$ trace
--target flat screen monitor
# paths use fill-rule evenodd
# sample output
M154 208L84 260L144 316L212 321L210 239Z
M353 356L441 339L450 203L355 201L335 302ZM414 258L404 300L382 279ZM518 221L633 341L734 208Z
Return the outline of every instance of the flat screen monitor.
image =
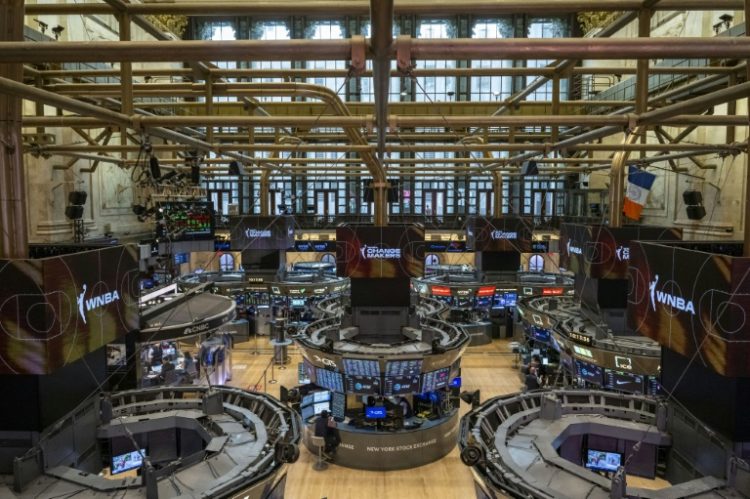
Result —
M386 362L386 376L408 376L419 375L421 372L423 359L414 359L408 360L404 360L390 361Z
M301 416L304 422L308 420L312 417L314 416L314 406L315 405L311 404L306 406L301 407Z
M308 405L312 405L315 401L315 397L314 393L313 393L303 396L301 403L302 408L303 407Z
M333 416L335 420L339 421L343 421L345 417L346 407L346 394L343 393L333 392L331 407L331 411Z
M577 375L584 381L597 385L602 385L603 379L602 368L598 366L577 360L575 360Z
M347 375L366 376L376 377L380 376L380 370L379 361L374 359L363 359L343 358L344 370Z
M164 225L160 225L164 237L168 237L172 241L207 239L214 240L214 220L213 203L207 202L166 202L159 205Z
M384 419L386 416L386 408L383 406L365 406L365 417L368 419Z
M616 472L619 467L621 466L622 454L613 452L609 452L591 449L587 449L587 453L585 467L592 470Z
M505 305L507 308L515 307L517 303L517 293L505 293L504 297Z
M142 465L143 459L145 456L145 450L140 450L114 456L112 458L111 474L113 475L138 468Z
M344 392L343 378L341 374L336 372L321 368L316 368L316 379L315 383L319 386L335 392Z
M318 403L319 402L326 402L330 401L331 397L331 392L329 391L317 391L312 393L314 401L314 402Z
M292 299L291 302L291 306L297 308L304 308L305 306L305 299Z
M665 392L662 386L659 381L658 377L654 376L648 376L647 386L648 394L654 396L664 396Z
M330 402L326 401L327 402L319 402L314 404L313 407L313 411L314 415L317 415L324 411L330 411Z
M434 391L438 389L446 387L449 380L449 374L450 368L446 367L433 371L425 373L422 377L422 382L421 391L422 393Z
M411 394L412 393L419 393L419 384L420 376L418 375L406 376L385 376L385 389L383 395L387 396Z
M607 369L605 371L605 388L613 390L631 393L643 393L644 387L644 383L643 376L631 373Z
M549 365L549 359L547 357L544 357L540 360L542 360L542 365Z
M356 394L367 394L382 395L381 379L380 376L356 376L348 375L345 377L346 383L346 392Z

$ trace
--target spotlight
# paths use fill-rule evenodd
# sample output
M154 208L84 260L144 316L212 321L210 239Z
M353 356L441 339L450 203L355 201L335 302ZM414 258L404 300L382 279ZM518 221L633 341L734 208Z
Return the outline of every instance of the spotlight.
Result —
M59 40L59 38L61 34L65 29L64 27L60 25L55 25L51 30L55 37L55 40Z
M85 205L87 198L87 192L83 191L71 191L68 196L68 200L69 204L74 205Z
M71 205L66 207L65 212L66 217L72 220L77 220L83 217L83 205Z
M477 408L480 404L480 390L476 390L472 392L466 391L460 393L459 398L464 402L471 405L472 409Z

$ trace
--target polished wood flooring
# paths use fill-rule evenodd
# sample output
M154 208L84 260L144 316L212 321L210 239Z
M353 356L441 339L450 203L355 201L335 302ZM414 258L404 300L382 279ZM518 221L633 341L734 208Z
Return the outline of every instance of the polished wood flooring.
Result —
M355 470L333 465L322 471L314 471L313 466L315 457L303 447L300 459L289 467L285 496L292 499L379 499L408 498L447 499L474 499L475 493L470 469L461 463L457 448L441 460L418 468L400 471L378 472ZM462 359L462 389L471 391L480 389L482 401L495 396L519 391L522 386L517 369L512 368L515 356L509 350L509 340L495 340L492 344L468 348ZM302 360L295 346L289 347L290 361L286 369L268 368L272 363L272 351L266 336L237 345L232 353L233 379L228 384L247 389L257 389L278 397L280 385L290 387L297 385L297 364ZM662 488L665 484L641 480L632 484L629 476L629 484L649 488ZM469 410L468 406L462 403L461 416Z

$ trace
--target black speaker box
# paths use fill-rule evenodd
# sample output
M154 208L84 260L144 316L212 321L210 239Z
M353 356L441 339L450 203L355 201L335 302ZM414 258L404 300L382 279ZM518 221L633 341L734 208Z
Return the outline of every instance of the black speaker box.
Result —
M151 156L149 160L150 171L153 179L157 179L161 178L160 166L158 158L155 156Z
M700 220L705 217L706 211L704 206L700 205L701 206L686 206L687 215L688 219L693 220Z
M199 166L195 165L194 165L192 166L191 167L191 184L196 185L200 184L200 170Z
M69 204L74 205L85 205L87 198L87 192L83 191L71 191L68 196L68 200Z
M697 205L701 205L703 201L702 197L702 193L699 191L689 190L683 192L683 196L684 204L690 206Z
M83 205L71 205L66 207L65 212L66 217L72 220L82 219L83 215Z
M238 162L236 161L231 161L229 164L229 174L232 175L240 175L240 167Z
M523 161L520 172L522 176L535 175L539 174L539 170L537 164L537 162L533 160Z

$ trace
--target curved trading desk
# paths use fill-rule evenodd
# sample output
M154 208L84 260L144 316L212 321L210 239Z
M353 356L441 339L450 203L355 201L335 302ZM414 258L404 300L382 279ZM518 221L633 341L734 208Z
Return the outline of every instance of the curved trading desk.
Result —
M450 414L438 419L422 421L419 427L402 429L391 431L379 431L374 428L360 428L339 422L338 427L341 441L334 459L335 463L346 467L376 471L386 471L412 468L431 463L448 454L456 446L458 427L458 410L454 409ZM318 450L311 445L310 438L314 433L314 419L313 422L306 424L303 439L304 444L314 455Z
M403 469L423 465L443 457L454 447L458 415L457 387L451 390L449 385L459 374L460 358L470 340L464 330L439 318L447 306L436 300L425 300L416 307L420 328L402 327L400 340L387 343L377 343L359 338L358 327L340 327L344 312L339 299L331 298L317 303L320 318L306 326L293 338L301 350L308 376L314 384L344 398L338 418L346 420L338 424L341 441L335 460L337 464L358 469L379 470ZM363 399L372 400L374 406L384 405L383 412L394 397L412 397L413 412L425 417L404 419L401 411L392 401L385 420L370 420ZM310 421L304 441L313 454L318 451L310 446L309 434L314 427ZM316 419L305 415L304 400L302 407L303 417L311 421ZM346 404L347 394L352 403Z

